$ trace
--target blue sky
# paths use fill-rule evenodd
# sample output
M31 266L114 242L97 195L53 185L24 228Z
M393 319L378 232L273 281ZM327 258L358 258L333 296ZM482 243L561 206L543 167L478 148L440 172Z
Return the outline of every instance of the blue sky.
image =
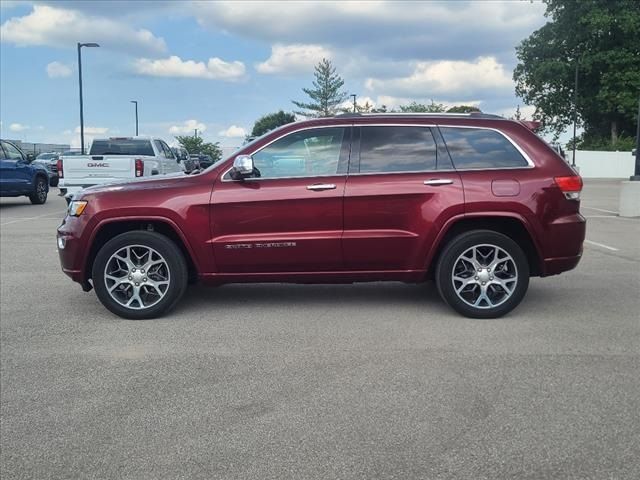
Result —
M516 63L515 45L545 23L543 3L527 1L371 2L314 2L84 1L1 1L0 6L0 136L28 141L79 144L78 84L76 42L98 42L102 48L83 49L83 75L86 137L134 134L134 108L130 100L139 101L140 133L160 136L173 144L175 134L192 134L195 127L207 141L218 141L227 146L237 146L259 116L280 109L293 110L292 99L305 100L301 88L311 86L314 64L324 56L331 59L345 80L345 90L376 105L394 106L412 101L478 105L483 111L511 115L517 104L526 115L534 111L515 97L512 72Z

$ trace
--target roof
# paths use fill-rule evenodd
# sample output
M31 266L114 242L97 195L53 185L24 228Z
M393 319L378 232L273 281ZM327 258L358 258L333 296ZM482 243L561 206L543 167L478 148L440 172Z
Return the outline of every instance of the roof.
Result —
M346 113L335 115L335 118L364 117L370 118L373 117L379 117L383 118L390 117L424 117L429 118L433 117L448 118L472 118L495 119L504 119L504 117L498 115L479 112L463 113L438 113L422 112L418 113L412 112L386 112L384 113Z

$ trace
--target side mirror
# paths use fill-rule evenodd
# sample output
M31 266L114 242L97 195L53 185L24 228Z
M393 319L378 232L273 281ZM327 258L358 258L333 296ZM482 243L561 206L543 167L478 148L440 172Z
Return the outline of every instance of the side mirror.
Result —
M35 160L35 156L31 153L27 153L26 156L26 161L29 163L33 162Z
M234 160L233 167L231 171L231 175L234 180L240 180L244 178L248 177L254 174L254 165L252 157L247 155L238 155Z

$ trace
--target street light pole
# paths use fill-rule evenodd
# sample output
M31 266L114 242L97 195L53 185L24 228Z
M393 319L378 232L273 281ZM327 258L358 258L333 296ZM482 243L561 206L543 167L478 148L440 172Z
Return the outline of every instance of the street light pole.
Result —
M135 128L136 136L138 136L139 135L138 130L138 102L134 100L133 100L130 102L135 104Z
M634 175L629 180L636 181L640 181L640 99L639 97L638 108L637 126L636 137L636 145L635 160L635 164Z
M352 94L349 96L353 97L353 113L356 113L357 108L356 107L356 94Z
M77 42L78 63L79 85L79 92L80 114L80 130L81 148L81 152L84 156L85 153L84 142L84 130L83 107L83 100L82 77L81 52L81 47L99 47L98 43L81 43Z
M573 101L573 144L572 163L573 168L577 165L575 163L576 147L576 136L577 114L577 102L578 80L578 72L579 64L576 58L575 73L575 77Z

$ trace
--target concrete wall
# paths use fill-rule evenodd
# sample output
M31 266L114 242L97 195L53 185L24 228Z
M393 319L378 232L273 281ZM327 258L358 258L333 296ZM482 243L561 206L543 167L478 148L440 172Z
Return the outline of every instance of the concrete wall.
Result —
M576 164L579 168L580 174L583 178L623 178L627 179L634 174L635 157L633 157L630 151L624 152L584 151L577 150L576 153ZM571 164L572 155L572 151L566 151L566 160Z

